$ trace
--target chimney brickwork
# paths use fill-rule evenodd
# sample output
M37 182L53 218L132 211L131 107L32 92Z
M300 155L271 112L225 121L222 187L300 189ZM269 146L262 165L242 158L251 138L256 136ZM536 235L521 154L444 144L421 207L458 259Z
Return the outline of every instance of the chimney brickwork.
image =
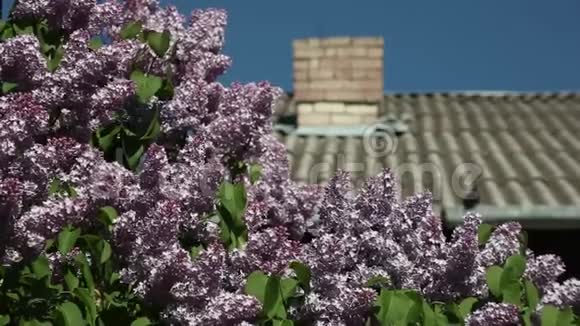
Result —
M298 125L351 125L373 123L379 116L384 93L383 88L383 72L384 40L379 37L333 37L331 38L314 38L295 40L293 44L294 58L294 98L297 104Z

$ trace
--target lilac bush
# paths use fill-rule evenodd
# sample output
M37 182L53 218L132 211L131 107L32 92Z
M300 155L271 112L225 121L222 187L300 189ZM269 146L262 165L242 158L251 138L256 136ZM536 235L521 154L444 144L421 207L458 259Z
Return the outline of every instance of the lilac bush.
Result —
M430 194L417 194L401 201L397 183L389 169L369 180L360 191L351 190L348 172L338 172L325 189L291 182L285 147L272 136L272 106L282 91L266 82L224 86L216 80L232 62L222 53L226 15L221 9L196 10L187 18L172 7L162 8L155 0L101 1L19 0L11 13L11 23L1 25L0 62L0 256L4 269L18 268L46 255L53 282L64 281L71 288L69 269L73 264L91 264L99 257L84 256L79 243L73 248L61 249L73 232L98 232L105 240L98 245L103 263L110 259L105 248L112 248L117 278L139 302L152 311L147 315L173 325L242 325L272 322L291 322L321 325L362 325L375 319L388 324L389 315L380 313L396 298L420 298L426 314L442 314L437 302L456 303L471 297L473 308L454 317L469 325L512 325L543 317L543 306L580 309L580 281L573 279L557 283L565 268L559 256L526 254L527 266L514 278L517 284L529 284L526 300L530 310L512 301L511 291L498 293L490 285L490 268L505 265L504 274L511 270L509 258L523 254L519 223L498 225L485 242L481 242L481 218L469 212L449 240L443 235L442 219L433 213ZM115 218L103 232L103 211ZM58 238L59 251L50 250L50 242ZM263 289L253 289L253 279L263 283ZM530 299L531 286L542 299ZM95 238L81 237L88 244Z

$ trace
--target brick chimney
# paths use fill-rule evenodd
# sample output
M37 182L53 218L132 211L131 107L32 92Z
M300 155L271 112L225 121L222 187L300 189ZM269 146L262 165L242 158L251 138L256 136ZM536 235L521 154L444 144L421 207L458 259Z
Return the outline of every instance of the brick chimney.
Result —
M334 37L330 38L312 38L293 41L294 98L297 104L299 126L327 126L368 124L376 121L379 116L384 94L383 87L383 67L384 45L383 37Z

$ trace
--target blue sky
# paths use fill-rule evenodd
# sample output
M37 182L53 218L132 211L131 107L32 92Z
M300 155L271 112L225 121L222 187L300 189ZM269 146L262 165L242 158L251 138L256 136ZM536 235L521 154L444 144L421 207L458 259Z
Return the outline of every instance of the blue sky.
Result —
M223 81L241 81L268 80L290 91L292 86L292 39L311 36L360 35L379 35L385 37L385 90L390 91L482 90L508 90L527 91L550 90L580 90L580 1L576 0L397 0L293 0L289 1L243 0L174 0L162 2L175 4L185 13L194 8L213 7L227 8L229 15L229 26L227 32L225 53L233 57L234 65Z

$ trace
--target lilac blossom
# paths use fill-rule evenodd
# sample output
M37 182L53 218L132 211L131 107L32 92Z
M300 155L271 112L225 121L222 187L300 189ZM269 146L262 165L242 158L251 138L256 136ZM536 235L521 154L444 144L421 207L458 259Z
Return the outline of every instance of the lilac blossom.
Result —
M520 224L510 223L498 226L482 249L477 240L480 216L468 213L449 241L443 234L442 219L432 211L432 196L426 192L403 199L390 170L368 180L360 192L352 189L349 173L339 171L324 189L314 185L299 185L291 180L286 148L272 136L272 106L282 91L266 82L224 86L215 79L229 67L232 61L222 53L227 13L219 9L197 10L185 18L173 7L161 8L156 0L105 1L85 0L19 0L11 16L16 19L46 19L50 26L66 33L63 58L55 70L49 72L37 38L27 35L14 37L0 44L0 80L19 83L15 92L0 96L0 259L7 264L34 258L48 239L53 239L67 224L87 230L95 226L99 209L106 205L115 208L119 215L112 227L111 242L121 267L121 282L134 285L135 294L147 302L163 306L164 323L191 325L249 324L256 321L262 308L257 299L243 294L246 277L257 269L269 275L292 276L289 264L298 260L312 269L311 291L305 295L303 306L289 306L290 317L320 325L361 325L370 313L378 293L367 284L376 277L384 280L389 288L416 290L430 300L452 301L468 296L489 299L484 270L490 266L503 264L508 257L520 252ZM159 111L161 136L148 145L136 171L130 171L117 162L107 162L103 154L88 143L93 132L125 117ZM558 257L551 255L534 256L530 252L525 277L535 283L544 295L541 304L578 307L580 282L574 279L557 283L565 268ZM223 181L244 183L249 201L242 217L248 232L246 245L228 251L221 242L219 225L215 220L218 187ZM171 99L153 96L149 103L135 103L136 84L129 77L134 68L164 77L168 71L175 90ZM160 58L146 45L137 40L123 40L118 33L123 25L138 19L147 30L171 32L170 50ZM510 325L519 322L517 307L506 304L488 303L465 319L468 325ZM243 168L256 164L262 168L262 177L254 183L232 166L243 163ZM64 257L56 252L48 257L56 276L74 252ZM50 185L57 180L75 191L74 197L50 192ZM96 35L107 35L109 42L98 49L89 48L89 40ZM192 255L190 241L199 252Z
M509 326L520 325L519 308L515 305L503 303L496 303L490 302L485 305L468 316L465 321L466 326Z
M0 44L0 79L17 83L19 87L27 89L39 85L47 73L46 62L40 51L40 45L37 39L30 35L22 35L9 39L5 42Z
M535 256L532 254L527 257L527 262L524 276L532 282L540 291L544 292L552 283L556 282L561 275L565 272L565 266L561 258L555 255L550 254Z
M577 311L580 310L580 279L572 278L560 283L555 282L550 285L546 287L544 296L542 298L540 303L543 305L551 304L561 308L571 307Z

